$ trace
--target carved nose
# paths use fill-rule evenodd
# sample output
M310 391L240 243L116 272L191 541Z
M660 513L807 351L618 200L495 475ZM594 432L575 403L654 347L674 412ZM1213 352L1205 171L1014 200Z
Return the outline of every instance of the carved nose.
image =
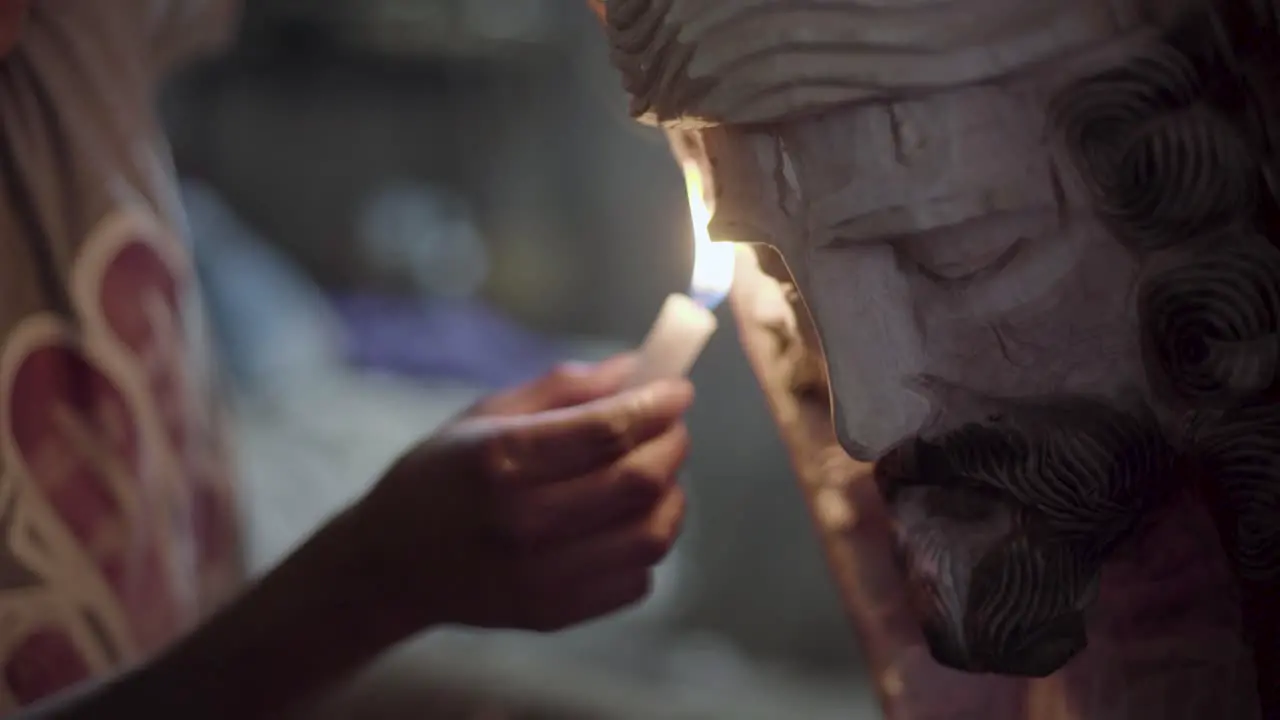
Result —
M852 419L837 399L833 418L836 435L842 447L852 458L861 462L875 462L883 458L902 442L912 437L925 427L929 412L927 406L916 406L917 398L909 397L901 401L902 405L893 409L900 412L860 413ZM900 416L896 421L893 416Z
M919 304L896 250L885 243L837 253L823 253L820 261L812 252L793 260L804 265L803 295L811 302L811 310L821 338L835 402L836 429L842 445L859 460L874 461L900 441L915 434L929 420L932 412L928 399L905 384L925 371L927 361L919 319L914 313Z
M872 447L861 442L851 436L846 429L844 417L837 411L834 421L836 435L839 442L848 455L859 462L874 462L879 458L879 454Z

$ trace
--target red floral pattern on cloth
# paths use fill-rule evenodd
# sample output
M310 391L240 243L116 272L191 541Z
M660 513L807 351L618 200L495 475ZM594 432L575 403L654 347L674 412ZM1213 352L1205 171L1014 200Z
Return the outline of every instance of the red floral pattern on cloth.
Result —
M11 652L10 657L4 668L4 679L17 703L21 705L28 705L55 694L61 690L90 678L89 666L64 630L47 626L37 628L27 634Z
M233 561L238 539L228 490L227 454L225 443L206 408L199 408L201 398L193 394L183 322L183 299L190 290L190 283L168 265L154 244L141 235L124 243L106 266L97 296L106 322L115 336L128 348L146 373L150 395L174 453L178 456L184 476L190 481L190 518L199 562L202 567L217 567Z
M78 544L91 557L122 604L140 646L149 650L160 646L178 631L177 604L162 556L163 534L155 519L164 513L154 506L156 493L142 484L148 481L140 464L138 424L118 388L75 347L44 346L30 351L19 366L8 394L12 432L17 450L26 467L28 481L56 511Z
M16 478L25 502L48 511L28 513L26 523L49 549L42 575L49 596L76 608L67 618L92 617L108 630L64 627L33 610L18 637L0 650L8 703L27 704L102 671L101 657L135 661L172 641L239 578L238 531L232 498L228 447L211 408L212 392L197 385L184 321L184 301L193 290L182 247L146 215L122 215L108 220L80 249L68 282L77 317L64 319L44 312L17 325L6 338L3 398L6 476ZM97 669L86 658L99 657Z

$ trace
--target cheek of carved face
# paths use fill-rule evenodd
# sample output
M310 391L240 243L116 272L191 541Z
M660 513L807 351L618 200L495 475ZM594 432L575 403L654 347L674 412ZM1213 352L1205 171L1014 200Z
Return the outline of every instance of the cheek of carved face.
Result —
M811 311L826 354L841 442L856 459L873 461L906 438L937 434L986 416L1004 399L1081 394L1128 401L1146 394L1135 298L1139 268L1137 260L1098 221L1075 173L1045 141L1046 102L1033 95L991 88L972 88L914 101L850 107L765 130L712 129L701 133L703 153L715 186L716 212L712 228L722 239L770 241L783 255Z
M835 396L837 431L848 452L862 460L875 460L901 441L915 436L936 437L967 423L985 421L1010 400L1055 396L1092 396L1127 403L1142 396L1144 384L1137 325L1130 307L1136 269L1129 256L1086 222L1063 228L1054 216L1029 212L973 220L965 224L880 243L810 249L801 282L823 340Z

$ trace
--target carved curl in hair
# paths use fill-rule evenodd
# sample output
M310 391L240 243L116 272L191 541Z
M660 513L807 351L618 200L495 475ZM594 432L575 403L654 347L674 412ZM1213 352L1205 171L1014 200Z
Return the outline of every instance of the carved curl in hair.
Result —
M1267 402L1198 417L1193 430L1193 451L1203 466L1209 481L1220 484L1236 519L1233 548L1238 571L1244 579L1260 582L1280 581L1280 407Z
M1065 89L1054 101L1050 115L1091 191L1099 213L1125 245L1140 253L1158 250L1253 220L1259 176L1256 155L1238 128L1207 102L1203 76L1189 57L1169 46L1161 46L1155 53L1134 59L1124 66L1083 79Z
M1240 238L1228 238L1187 255L1173 268L1154 273L1143 282L1138 299L1144 358L1153 389L1170 401L1179 401L1195 409L1230 407L1260 395L1274 383L1280 351L1280 251L1264 239L1251 235Z

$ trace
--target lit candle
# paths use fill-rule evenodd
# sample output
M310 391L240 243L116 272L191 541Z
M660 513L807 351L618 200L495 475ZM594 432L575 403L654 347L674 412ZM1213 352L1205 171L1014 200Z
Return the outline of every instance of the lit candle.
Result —
M633 386L659 379L684 377L692 367L717 328L717 321L713 311L727 295L733 280L735 250L729 242L711 243L708 230L712 212L706 201L700 168L694 162L684 162L683 167L687 189L694 236L694 263L689 293L674 293L667 297L654 323L639 350L639 366L631 381Z

